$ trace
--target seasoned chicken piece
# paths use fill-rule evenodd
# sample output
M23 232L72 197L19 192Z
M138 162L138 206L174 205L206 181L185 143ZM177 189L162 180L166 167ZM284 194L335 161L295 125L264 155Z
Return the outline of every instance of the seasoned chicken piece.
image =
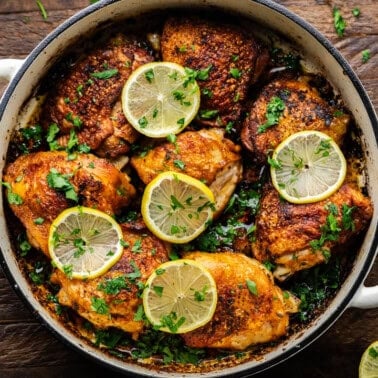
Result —
M66 76L59 81L54 88L54 92L49 95L42 112L44 116L43 123L46 129L51 123L56 123L60 129L58 142L62 145L66 146L71 133L75 130L80 144L86 144L99 155L112 158L128 152L131 143L135 142L138 134L126 120L122 112L119 100L122 89L131 72L141 65L154 60L145 48L139 47L136 41L132 41L120 34L109 40L102 46L88 53L85 57L72 66Z
M293 79L278 79L271 82L263 88L260 95L250 108L249 115L245 120L241 135L243 145L254 154L256 161L260 163L265 163L267 158L267 154L273 150L285 139L292 134L304 130L317 130L325 133L334 139L337 144L341 145L350 119L349 115L342 113L337 107L329 105L320 95L316 89L310 85L307 78L302 77L297 80ZM263 131L259 131L260 126L264 125L267 121L267 109L268 105L275 97L281 100L284 104L284 109L282 113L278 112L278 123L267 128Z
M144 327L144 321L135 319L138 307L142 305L141 292L148 277L160 264L168 260L168 251L165 244L148 232L146 228L131 224L121 224L125 243L124 252L121 258L110 270L100 277L89 280L70 279L61 271L56 269L51 277L51 281L60 286L57 297L60 304L71 307L79 314L97 327L102 329L110 327L114 327L133 334L135 339ZM96 307L96 303L101 303L101 307Z
M265 188L256 220L256 227L255 240L252 244L252 251L255 258L261 262L269 260L276 264L274 275L278 280L283 280L300 270L307 269L313 266L326 261L334 249L344 244L354 236L362 231L368 224L372 216L373 208L370 199L364 196L357 187L349 183L345 183L337 192L327 199L316 203L299 205L286 202L281 199L277 191L270 185Z
M185 342L189 347L208 348L218 348L238 350L242 350L251 345L275 340L286 333L289 323L289 313L298 311L298 300L287 292L284 299L282 290L274 284L272 274L260 263L256 260L239 253L228 252L220 253L192 252L185 254L185 258L192 259L202 264L211 274L216 282L218 295L218 303L212 320L204 326L182 335Z
M51 223L58 215L63 210L78 203L82 205L99 209L111 215L119 212L123 208L128 205L135 194L135 189L131 184L127 175L121 172L106 160L90 154L77 154L76 159L70 161L66 152L56 152L39 152L20 156L17 160L6 167L4 179L9 185L8 194L19 196L21 203L10 202L10 207L26 228L28 238L31 244L48 256L48 236ZM42 222L35 221L42 218ZM68 199L67 195L74 200Z
M195 70L208 73L208 78L204 75L197 76L197 81L201 89L202 95L199 122L212 126L225 126L230 122L238 121L247 96L248 89L260 76L268 61L269 57L266 49L259 44L256 39L237 26L219 22L215 23L206 19L191 17L177 17L168 19L164 26L161 42L161 48L163 60L174 62Z
M175 143L165 142L148 151L147 155L141 156L133 156L131 160L131 164L136 170L142 181L147 184L162 171L174 171L181 172L205 182L213 192L216 199L215 207L217 213L225 207L237 184L241 180L242 174L242 167L240 151L240 146L235 144L230 140L224 137L224 132L220 129L203 130L197 131L190 131L184 132L178 135Z

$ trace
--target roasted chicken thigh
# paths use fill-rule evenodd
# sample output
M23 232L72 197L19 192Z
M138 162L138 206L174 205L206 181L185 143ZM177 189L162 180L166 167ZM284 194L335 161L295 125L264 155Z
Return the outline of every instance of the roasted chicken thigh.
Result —
M90 154L78 154L74 160L69 159L67 152L39 152L21 156L14 162L7 166L3 180L9 185L8 194L19 196L19 202L11 201L10 206L15 214L25 226L29 242L36 248L41 250L48 257L48 241L49 229L52 222L64 209L78 204L99 209L111 215L117 213L130 203L135 194L135 190L126 174L121 172L106 160ZM44 220L37 223L37 219Z
M219 253L192 252L185 254L185 258L194 260L202 264L212 275L217 285L218 303L212 320L204 326L182 335L185 342L188 346L202 348L218 348L238 350L242 350L251 345L275 340L286 333L289 322L289 313L296 312L299 303L297 299L288 293L284 298L282 290L274 284L273 277L269 271L259 262L240 253L227 252Z
M137 224L121 224L125 246L123 256L110 270L100 277L89 280L70 279L66 274L56 269L51 278L52 282L59 285L60 289L57 296L60 304L73 308L83 317L100 329L115 327L132 334L135 339L145 326L142 318L136 319L138 308L142 305L141 292L148 277L160 264L168 260L168 250L165 244L157 238L149 233L147 229ZM101 310L96 306L96 302L102 304Z
M249 86L254 83L261 74L269 59L267 51L257 42L255 38L237 26L194 17L175 17L167 20L164 26L161 43L161 51L163 60L177 63L201 73L196 77L202 93L201 104L198 121L207 125L224 127L230 122L238 121L246 99Z
M216 199L216 212L218 213L225 207L237 184L241 180L242 172L242 167L240 151L240 147L225 137L222 129L203 129L199 131L189 131L179 134L175 143L164 142L149 150L146 155L132 157L131 164L136 170L142 181L147 184L161 172L170 170L184 173L188 175L204 182L212 189Z
M248 150L252 152L254 159L259 163L265 163L267 159L267 155L272 151L285 139L292 134L304 130L315 130L323 132L333 138L337 144L341 145L349 123L350 117L335 106L328 104L320 95L316 88L309 83L309 78L301 77L298 79L279 78L266 85L262 90L258 98L251 106L243 126L241 136L244 147ZM282 114L277 114L277 123L261 131L260 126L267 122L268 105L276 98L283 102L284 108Z
M326 200L310 204L292 204L282 200L277 192L271 185L267 185L264 190L256 220L256 227L255 240L252 244L252 252L254 257L261 262L272 261L276 266L274 276L280 280L284 280L297 271L305 269L326 261L335 247L340 247L366 227L371 219L373 210L371 200L362 194L358 187L350 183L345 183L338 191Z
M131 72L141 65L154 60L147 50L139 46L137 42L119 34L91 52L72 66L66 76L57 83L52 94L48 96L42 112L44 116L43 123L46 129L52 124L56 124L59 128L58 141L60 145L66 146L70 137L70 133L75 131L80 144L86 144L99 155L112 158L128 152L131 144L136 141L138 134L127 121L120 106L120 93Z

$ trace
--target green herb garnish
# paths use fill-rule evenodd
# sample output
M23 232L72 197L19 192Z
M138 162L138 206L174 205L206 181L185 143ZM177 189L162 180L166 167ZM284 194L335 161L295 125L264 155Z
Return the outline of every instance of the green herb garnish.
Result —
M268 128L278 124L279 120L279 119L282 115L285 109L285 104L282 99L276 96L273 96L267 106L266 111L266 122L258 127L257 132L260 133L265 132Z

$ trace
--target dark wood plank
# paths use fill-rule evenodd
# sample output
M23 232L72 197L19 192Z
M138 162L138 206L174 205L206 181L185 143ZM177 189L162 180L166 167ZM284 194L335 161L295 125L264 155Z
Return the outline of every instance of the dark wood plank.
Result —
M0 0L0 13L17 13L38 11L39 13L39 8L35 0ZM61 1L53 0L40 0L43 5L49 16L52 11L69 9L78 10L90 5L90 0L59 0Z

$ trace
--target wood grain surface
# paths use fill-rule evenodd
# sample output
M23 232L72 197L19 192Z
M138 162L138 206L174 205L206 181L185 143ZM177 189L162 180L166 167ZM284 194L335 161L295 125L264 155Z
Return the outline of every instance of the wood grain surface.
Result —
M15 293L0 268L0 377L8 378L51 377L121 377L119 375L77 353L58 340L39 322ZM339 50L352 66L365 87L376 109L378 109L378 0L341 0L337 1L319 0L281 0L277 2L293 11L309 22L325 35ZM318 378L325 377L342 378L357 377L358 366L361 355L370 342L378 339L378 309L365 310L348 309L328 331L308 347L287 361L259 375L259 377L275 377ZM41 0L49 16L44 20L34 0L0 0L0 58L25 58L39 41L69 16L89 5L90 0ZM344 37L338 37L333 26L332 10L335 5L340 9L347 23ZM378 284L378 262L376 261L368 277L366 285ZM367 63L362 63L361 51L370 48L371 58ZM356 6L362 11L359 18L354 17L351 12ZM6 86L6 82L0 80L0 96Z

